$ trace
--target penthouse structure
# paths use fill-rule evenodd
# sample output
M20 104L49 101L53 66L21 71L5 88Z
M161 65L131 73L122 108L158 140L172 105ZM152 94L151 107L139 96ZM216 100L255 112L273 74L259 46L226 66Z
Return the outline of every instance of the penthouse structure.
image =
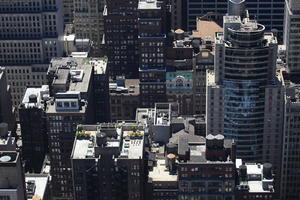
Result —
M50 95L53 98L47 103L46 114L47 120L49 145L51 166L52 186L52 194L54 199L73 199L73 195L72 178L70 157L72 150L77 124L88 123L93 123L94 121L95 109L93 99L94 99L93 86L93 77L94 69L92 65L90 65L89 59L83 58L69 58L59 58L53 59L49 68L48 75Z
M74 199L78 200L91 199L144 199L144 181L145 177L144 166L144 137L145 131L143 127L135 123L122 123L118 124L83 125L78 126L76 137L71 156L72 164L74 195Z
M19 116L21 129L22 143L22 159L25 166L25 171L40 173L42 168L46 153L48 153L48 142L47 127L45 110L46 108L47 102L50 98L49 93L49 88L46 84L39 88L27 88L22 102L19 107Z
M7 79L12 88L13 106L18 106L21 101L27 86L40 86L47 83L46 74L50 60L54 57L63 56L63 35L62 6L61 1L30 0L25 2L21 0L14 0L10 1L1 1L0 6L0 17L2 22L0 26L0 65L7 67Z

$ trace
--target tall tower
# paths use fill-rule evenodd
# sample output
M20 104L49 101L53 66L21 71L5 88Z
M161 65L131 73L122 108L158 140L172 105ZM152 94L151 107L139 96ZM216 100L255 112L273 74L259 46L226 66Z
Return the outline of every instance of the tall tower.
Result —
M300 41L300 36L299 38L300 30L299 26L300 18L300 2L296 0L286 0L285 3L285 11L284 42L285 46L286 44L287 60L287 64L290 71L290 72L295 73L300 73L300 51L299 47Z
M103 16L104 4L104 0L74 0L74 25L76 37L79 39L84 39L89 38L92 42L92 56L96 57L100 57L102 54L102 43L104 31L104 21Z
M138 31L139 35L138 39L139 43L139 54L140 52L139 61L140 84L141 106L144 107L154 107L156 102L166 102L166 70L164 57L165 53L166 35L166 10L165 2L161 1L153 0L140 0L138 7L139 14L138 25Z
M228 15L224 17L224 33L217 33L215 53L215 69L214 73L208 73L207 79L208 83L207 98L207 134L223 134L227 138L236 140L237 146L237 157L249 161L255 161L260 162L265 160L263 154L265 146L271 148L271 146L265 144L265 134L269 135L273 129L265 126L270 119L273 124L277 120L281 120L275 113L269 115L270 112L281 112L278 110L265 109L270 105L269 101L274 104L277 109L277 101L273 102L271 97L273 93L280 93L280 85L276 78L276 70L277 40L272 33L265 33L265 27L254 20L249 19L247 11L244 10L244 1L238 0L230 0L228 6ZM268 93L268 88L275 88L272 94ZM272 158L266 157L267 160ZM278 128L278 136L280 132Z
M108 63L110 71L110 75L114 78L117 76L126 75L126 78L138 78L138 47L137 43L138 37L138 26L137 28L138 12L137 10L138 6L138 0L106 0L106 6L104 11L105 41L105 55L109 57Z

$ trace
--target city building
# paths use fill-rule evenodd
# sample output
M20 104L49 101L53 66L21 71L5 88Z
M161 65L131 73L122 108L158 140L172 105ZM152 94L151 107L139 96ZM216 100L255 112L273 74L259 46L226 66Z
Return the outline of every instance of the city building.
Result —
M0 67L0 111L0 123L3 122L7 123L9 125L9 129L10 131L14 131L16 127L15 109L14 108L12 105L11 89L10 85L7 84L6 73L5 68Z
M73 0L74 10L74 27L77 40L78 39L87 39L91 40L92 44L91 52L91 56L96 57L103 56L103 45L104 23L103 13L104 9L104 0Z
M50 182L50 178L48 174L25 174L25 180L26 188L27 200L50 200L50 187L49 189Z
M51 99L47 102L46 115L47 119L48 137L51 166L51 182L53 199L73 199L73 194L71 164L70 157L72 150L77 124L94 123L95 109L94 105L93 80L94 68L90 63L90 58L75 58L67 57L65 58L58 58L52 59L48 72L49 87Z
M197 0L188 0L184 1L182 7L177 7L177 13L183 13L182 22L182 28L186 30L191 31L196 28L196 19L199 17L207 18L219 21L222 25L222 20L224 15L226 15L227 11L228 0L216 0L218 1L204 0L199 1ZM257 19L258 23L265 25L267 31L269 31L273 29L277 29L279 34L279 41L282 41L284 28L283 24L284 20L284 0L230 0L232 2L246 2L246 7L249 11L251 18ZM179 11L185 8L184 12Z
M214 136L208 135L206 140L204 137L194 135L190 130L184 129L172 135L168 144L164 147L151 146L151 151L154 155L155 158L149 169L148 187L149 189L145 193L151 197L148 199L220 199L229 200L234 199L235 193L235 180L236 176L235 169L235 144L230 140L224 140L224 137L220 135Z
M281 158L282 162L281 175L281 199L291 200L295 200L300 198L299 190L300 178L299 170L300 170L298 157L299 153L300 138L299 131L300 120L299 122L300 111L299 86L300 82L298 74L289 74L284 71L282 71L283 78L286 89L286 93L284 103L284 119L283 140L282 138L283 146L283 150Z
M262 164L250 163L245 163L243 164L241 159L236 159L236 167L238 174L238 180L236 184L236 192L235 199L244 200L252 200L250 199L263 200L267 199L271 200L275 199L279 199L278 193L275 193L274 186L274 181L272 169L272 165L269 163Z
M210 21L197 19L197 29L193 31L193 38L200 38L200 46L199 50L194 57L193 74L193 79L194 85L193 83L194 104L193 102L194 108L194 114L201 115L206 115L206 84L207 86L206 74L207 70L214 70L214 50L215 36L216 32L221 32L222 28L214 21Z
M171 29L174 30L180 29L184 29L186 28L183 24L186 20L186 3L183 1L185 0L171 0L173 1L169 1L170 6L171 10Z
M138 22L138 31L139 57L139 67L140 87L141 103L141 107L154 107L154 104L158 102L166 102L166 87L165 83L166 79L165 55L166 35L167 30L166 23L166 2L154 0L155 1L140 0L138 6L138 11L139 15Z
M300 40L299 33L299 29L300 15L299 13L300 9L300 5L299 1L293 0L286 0L285 3L285 8L284 29L284 43L286 47L286 54L287 64L290 72L295 73L299 73L300 71L300 63L299 54L300 56L299 45Z
M80 125L78 126L71 157L72 164L74 195L74 200L97 199L144 199L144 181L145 177L144 168L144 137L145 131L143 127L135 123L103 124L97 125Z
M190 69L189 71L185 71L167 72L166 75L166 90L167 102L174 102L178 103L179 107L179 115L190 115L194 114L193 107L194 109L193 102L194 102L193 97L193 73Z
M27 1L17 0L12 0L10 1L0 1L0 22L2 20L0 32L0 65L6 67L8 84L11 85L11 92L13 99L13 104L16 108L21 102L27 86L40 86L47 83L46 74L48 67L48 65L52 57L63 56L63 30L62 1L58 0L51 1L31 0Z
M25 172L40 173L42 168L46 153L48 153L48 138L47 131L46 116L45 112L47 100L49 99L49 88L46 84L41 87L37 88L27 88L22 102L19 107L19 117L21 130L22 142L22 160L25 167Z
M95 121L98 122L106 122L110 121L110 109L108 105L109 101L110 101L109 86L109 75L108 62L106 58L91 58L90 62L94 69L93 79L94 83L93 82L94 88L93 87L94 93L95 113Z
M62 0L63 8L64 23L65 25L69 24L73 24L74 16L74 0Z
M137 12L138 4L138 0L106 0L106 6L104 9L104 13L105 49L104 53L109 59L110 75L115 78L117 76L122 75L127 77L125 78L138 78L138 63L139 59L138 54L138 21L138 10Z
M207 108L206 112L207 134L222 134L229 139L234 139L237 145L237 157L249 162L269 162L273 164L275 173L280 173L280 162L277 155L281 155L282 127L283 110L282 106L283 96L283 88L276 74L277 48L277 38L271 33L266 33L263 25L259 24L254 20L249 19L242 3L231 3L229 9L228 16L224 16L224 33L217 33L215 48L215 71L207 73Z
M193 75L192 77L193 87L192 95L193 102L191 102L193 108L191 108L192 112L188 113L190 114L205 115L206 111L206 71L210 69L211 71L214 67L214 49L215 33L223 30L216 22L207 20L203 20L197 19L197 29L190 32L184 32L183 30L179 29L172 31L168 39L168 45L166 49L166 55L167 77L169 72L173 73L177 71L192 71ZM167 92L168 94L168 87Z
M24 175L22 167L20 154L14 150L15 151L5 151L1 150L0 153L0 197L1 199L16 200L26 200L26 196L25 181Z
M115 122L119 120L134 120L136 115L136 109L139 107L140 103L140 94L139 83L140 83L138 79L125 79L125 77L117 77L115 83L110 83L109 85L110 105L111 121Z

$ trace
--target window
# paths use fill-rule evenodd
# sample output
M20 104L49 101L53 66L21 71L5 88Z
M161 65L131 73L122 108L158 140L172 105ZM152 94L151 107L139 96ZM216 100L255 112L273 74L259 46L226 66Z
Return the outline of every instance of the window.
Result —
M177 81L176 79L176 87L183 87L183 80L182 79L178 79Z

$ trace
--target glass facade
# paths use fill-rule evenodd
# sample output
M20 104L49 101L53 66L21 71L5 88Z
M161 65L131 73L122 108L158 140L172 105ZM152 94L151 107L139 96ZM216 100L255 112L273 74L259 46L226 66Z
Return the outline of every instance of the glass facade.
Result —
M258 24L257 29L247 30L247 28L236 31L229 28L229 39L230 43L229 47L225 47L224 76L224 81L223 83L225 91L224 96L224 134L227 138L234 139L237 144L237 156L244 158L247 160L259 160L262 153L264 126L265 92L265 87L268 82L268 58L270 49L266 45L264 42L264 27Z

